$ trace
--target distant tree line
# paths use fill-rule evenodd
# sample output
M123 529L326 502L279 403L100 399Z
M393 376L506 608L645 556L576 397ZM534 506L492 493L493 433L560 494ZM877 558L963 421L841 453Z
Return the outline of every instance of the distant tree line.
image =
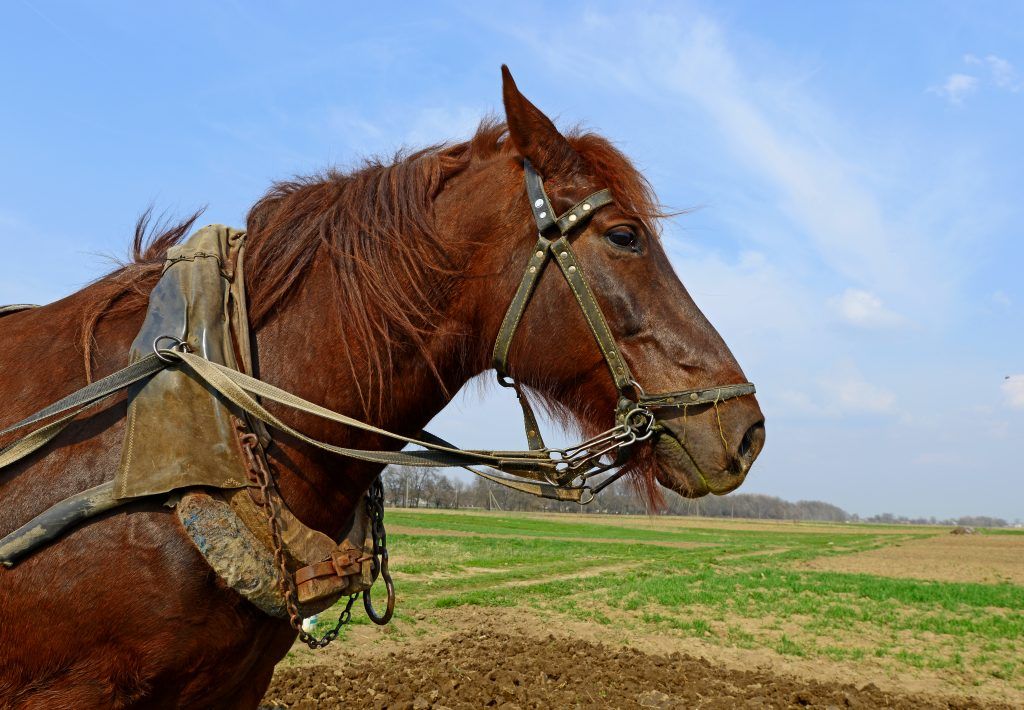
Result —
M629 515L649 513L647 506L626 481L617 481L606 489L588 506L537 498L478 478L468 482L426 468L404 467L387 467L382 474L387 504L395 507L458 508L513 511L586 512ZM875 523L960 525L975 527L1006 527L1007 521L997 518L978 516L939 520L935 518L913 519L887 513L863 519L829 503L804 500L792 502L768 495L735 493L724 496L709 496L697 499L687 499L663 488L666 506L659 514L780 520L842 522L862 521Z

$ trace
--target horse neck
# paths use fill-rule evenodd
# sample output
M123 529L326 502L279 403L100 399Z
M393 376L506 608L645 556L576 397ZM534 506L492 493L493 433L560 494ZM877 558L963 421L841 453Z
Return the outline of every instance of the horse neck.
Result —
M444 384L437 379L422 354L411 349L392 351L387 359L382 388L373 393L374 383L369 381L369 354L361 344L346 340L343 314L331 312L333 282L326 259L322 254L314 261L287 304L255 331L258 373L261 379L333 410L407 436L416 435L468 379L482 369L487 359L479 346L474 347L469 326L453 317L441 320L428 336L426 347ZM359 499L382 469L381 465L338 457L272 431L274 443L267 452L280 490L289 507L307 524L334 536L345 529ZM287 423L309 435L344 447L383 450L399 450L402 442L288 410L275 412Z

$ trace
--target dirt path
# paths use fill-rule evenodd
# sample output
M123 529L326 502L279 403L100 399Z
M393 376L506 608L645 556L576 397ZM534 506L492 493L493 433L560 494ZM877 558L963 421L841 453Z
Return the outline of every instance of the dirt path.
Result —
M801 568L950 582L1007 583L1024 585L1024 536L1010 535L987 535L953 536L947 534L899 543L894 545L855 554L814 559L800 564Z

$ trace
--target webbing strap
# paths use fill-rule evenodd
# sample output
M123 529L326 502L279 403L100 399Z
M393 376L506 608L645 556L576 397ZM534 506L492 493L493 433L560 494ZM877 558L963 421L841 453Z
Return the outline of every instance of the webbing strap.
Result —
M547 482L539 482L516 480L498 476L467 466L461 466L466 470L480 477L497 484L538 497L555 500L581 503L586 487L566 487L554 486ZM419 435L423 440L443 446L454 446L443 439L424 430Z
M531 473L543 477L542 471L555 472L556 464L544 451L528 452L465 450L400 435L360 421L317 405L262 381L190 353L176 351L168 355L176 355L192 371L220 394L252 416L311 445L336 454L361 460L385 464L442 467L481 464L512 473ZM284 423L263 407L253 396L263 398L330 421L424 447L427 451L376 451L341 447L309 437Z
M169 365L154 353L143 358L130 365L84 387L12 425L0 430L0 436L39 422L50 417L97 401L153 374Z
M51 441L81 412L120 390L148 377L167 366L168 362L152 354L112 374L84 387L26 418L1 430L0 437L59 414L63 416L29 433L0 450L0 469L19 461Z

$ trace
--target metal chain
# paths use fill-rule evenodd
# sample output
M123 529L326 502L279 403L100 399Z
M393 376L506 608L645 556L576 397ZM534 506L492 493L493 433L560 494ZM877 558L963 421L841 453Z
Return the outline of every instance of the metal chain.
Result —
M297 606L294 580L287 566L280 526L278 510L270 493L270 474L263 458L255 448L258 440L254 434L248 433L241 437L242 444L251 451L249 457L261 494L261 504L266 513L271 535L275 563L279 573L278 581L284 598L290 626L298 632L298 639L314 650L324 648L337 638L342 626L350 622L352 606L359 594L350 595L345 608L341 613L334 627L319 639L302 628L302 617Z
M371 485L366 498L366 508L371 525L371 533L373 542L372 578L374 582L379 576L384 580L387 596L387 605L383 615L378 614L372 604L371 591L368 589L363 592L364 607L371 621L379 625L387 624L393 616L395 603L394 585L389 572L389 563L386 532L384 524L384 490L382 480L379 475Z

